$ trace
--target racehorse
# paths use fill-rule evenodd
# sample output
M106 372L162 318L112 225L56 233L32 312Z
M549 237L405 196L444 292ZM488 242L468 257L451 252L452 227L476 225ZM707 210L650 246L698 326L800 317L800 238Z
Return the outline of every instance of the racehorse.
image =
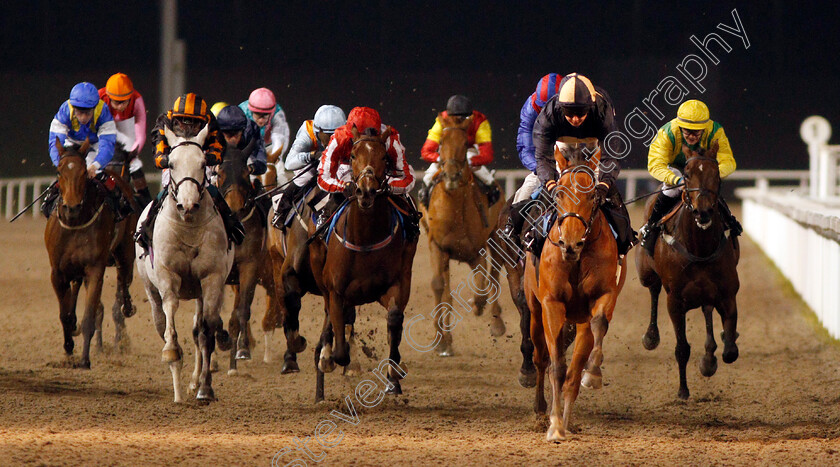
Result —
M83 354L77 366L90 369L90 342L97 328L101 331L102 309L101 298L104 272L110 256L114 257L118 270L118 293L113 315L116 330L115 347L119 342L125 326L123 318L133 316L134 310L129 297L126 301L121 301L121 290L127 292L132 270L131 258L125 257L122 240L126 222L114 223L114 210L106 208L106 188L98 181L87 179L85 155L90 147L89 141L85 141L78 150L64 147L57 139L56 145L60 156L58 168L58 183L60 198L54 214L47 221L44 238L51 266L51 282L59 302L60 317L64 333L64 349L68 356L72 355L74 347L73 336L82 332L84 337ZM77 328L76 307L78 295L83 280L87 291L85 311L81 329ZM101 332L97 343L101 349Z
M221 218L206 190L205 156L201 148L209 129L205 126L195 138L176 137L167 127L164 133L172 148L169 157L170 182L154 228L151 251L147 256L141 247L137 247L137 266L149 299L156 328L165 343L162 352L162 361L168 364L172 375L175 402L181 402L180 373L183 353L178 341L175 325L175 316L180 300L196 299L193 333L196 348L195 367L191 381L190 390L197 389L196 399L209 402L215 399L211 383L211 355L216 344L224 351L231 349L231 341L219 314L223 303L224 284L232 266L235 253L229 241ZM141 224L149 209L148 205L141 217Z
M718 208L720 184L720 174L716 157L718 146L716 142L703 155L683 147L686 163L684 173L685 186L680 204L663 221L662 241L657 242L653 258L641 252L636 255L636 264L641 284L649 289L651 297L651 321L643 340L644 347L652 351L659 343L659 334L657 321L658 299L662 286L666 289L668 312L674 328L677 341L675 355L679 368L680 381L678 397L686 400L689 396L686 377L686 367L690 354L690 346L687 341L685 316L688 310L701 307L704 315L706 327L705 354L699 365L701 374L709 378L717 371L717 360L714 354L717 348L713 332L713 309L717 309L723 324L722 339L724 343L723 358L724 363L732 363L738 358L737 333L737 311L736 296L740 285L737 270L740 252L736 237L728 238L726 228ZM653 204L653 198L646 207L646 220L650 214Z
M387 376L379 375L383 379L387 378L386 392L390 394L402 394L399 380L406 375L399 352L405 308L410 297L411 269L418 240L409 241L399 218L397 209L390 195L386 177L388 161L386 146L392 130L389 126L379 135L368 133L360 135L354 126L351 162L355 192L341 210L335 214L334 227L326 242L318 238L309 245L312 273L322 293L327 313L320 340L315 350L316 374L316 402L324 399L324 373L333 371L336 364L347 366L350 362L350 350L345 334L348 327L351 333L356 315L355 306L378 301L387 311L388 340L390 348L389 359L382 362L377 370L379 374L387 369ZM314 233L314 226L310 226L310 233ZM335 339L334 354L332 343Z
M228 146L225 151L222 164L217 166L215 183L232 211L244 226L246 235L242 244L235 246L234 265L227 282L232 286L234 293L234 303L229 324L229 331L236 345L230 355L230 367L229 374L237 374L237 360L251 360L250 350L255 344L249 323L251 314L251 308L257 284L262 281L264 269L266 265L266 241L267 221L253 199L257 194L250 180L250 172L247 162L256 140L241 150ZM272 331L278 319L273 301L267 308L264 321L270 322ZM273 283L269 283L270 287L266 287L270 301L273 294Z
M533 360L537 368L535 408L538 419L542 418L546 408L543 387L546 368L551 364L550 378L552 389L552 403L546 440L556 442L564 439L571 418L572 408L582 384L595 389L601 387L602 342L612 317L618 295L624 284L626 268L620 267L616 241L604 215L594 201L595 178L593 161L580 165L568 165L565 158L555 156L561 171L554 207L559 217L551 225L546 244L539 258L530 253L526 257L524 284L525 297L531 312L531 336L534 346ZM576 325L575 345L568 369L565 358L566 347L571 342L569 322ZM563 405L562 422L560 418L561 401Z
M432 188L428 208L424 214L426 228L428 235L433 275L432 283L437 307L444 299L451 299L449 260L468 263L473 271L487 271L485 257L481 254L490 238L499 239L496 230L496 222L504 202L504 193L493 206L487 206L487 199L477 184L467 158L468 141L467 133L472 117L461 120L454 117L448 116L441 119L443 129L440 141L440 182ZM448 312L443 319L435 320L436 331L442 337L437 347L440 356L453 356L450 316ZM488 300L488 294L478 292L489 290L486 274L477 274L472 309L476 316L480 316ZM505 326L500 316L501 310L497 300L493 300L490 306L491 316L490 330L493 337L505 334ZM498 261L490 261L489 277L493 284L498 284L499 266ZM495 257L496 251L490 247L490 257ZM460 287L455 291L460 295Z

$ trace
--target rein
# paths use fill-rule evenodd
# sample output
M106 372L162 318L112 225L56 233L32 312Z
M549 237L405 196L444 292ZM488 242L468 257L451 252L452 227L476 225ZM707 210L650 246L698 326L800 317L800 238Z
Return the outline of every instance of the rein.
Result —
M586 227L583 235L581 241L585 243L592 230L595 219L599 210L598 206L594 206L592 212L588 221L579 214L574 212L565 212L556 220L557 230L562 240L561 226L564 220L568 218L574 218L579 220ZM573 171L574 167L568 168L562 171L560 175L561 177L565 174ZM559 243L549 238L549 242L558 247L562 247Z
M184 182L191 182L196 184L200 195L199 199L203 199L207 179L206 170L204 173L202 182L200 182L194 178L190 177L185 177L175 183L173 178L172 180L174 183L169 183L169 191L173 198L177 199L179 188ZM183 141L171 148L170 152L179 147L193 145L202 150L202 146L196 142L192 141Z

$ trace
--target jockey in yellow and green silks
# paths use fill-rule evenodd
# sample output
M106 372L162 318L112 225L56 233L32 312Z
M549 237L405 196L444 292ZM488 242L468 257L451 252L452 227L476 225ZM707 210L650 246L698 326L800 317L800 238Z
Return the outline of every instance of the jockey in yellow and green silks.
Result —
M650 146L648 157L648 171L655 178L663 183L663 189L668 188L660 193L655 201L653 210L647 222L639 231L642 246L652 255L655 237L660 233L659 221L680 199L681 190L679 186L683 183L682 172L687 162L682 151L684 144L693 151L703 153L716 142L718 146L717 158L721 180L735 171L736 164L729 141L721 124L710 119L710 114L707 105L698 100L688 100L679 107L677 117L662 126ZM724 220L732 230L732 235L740 235L742 228L731 213L723 198L719 198Z

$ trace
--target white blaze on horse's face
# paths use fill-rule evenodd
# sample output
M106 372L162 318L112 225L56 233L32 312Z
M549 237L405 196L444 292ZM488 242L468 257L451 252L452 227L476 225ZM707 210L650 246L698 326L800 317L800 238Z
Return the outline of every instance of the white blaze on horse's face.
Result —
M185 221L190 221L199 207L204 188L205 176L205 156L202 147L208 132L208 126L206 125L194 138L184 138L176 136L170 129L164 128L165 135L172 149L169 156L170 183L169 192L175 198L177 210Z

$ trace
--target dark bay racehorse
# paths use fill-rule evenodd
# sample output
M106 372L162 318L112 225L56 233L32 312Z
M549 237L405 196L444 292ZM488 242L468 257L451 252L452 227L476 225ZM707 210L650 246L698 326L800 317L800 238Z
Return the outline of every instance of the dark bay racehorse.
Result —
M267 223L257 204L253 199L257 194L250 180L250 172L247 161L256 141L252 142L242 150L231 147L226 148L222 164L217 167L216 184L228 205L243 225L246 233L243 243L235 246L234 265L227 282L232 285L234 293L234 302L229 325L229 333L236 344L230 355L230 374L235 374L237 370L237 360L250 360L250 353L255 344L250 325L251 308L257 284L262 282L266 259L266 241ZM278 321L275 306L268 306L265 319L273 324ZM273 281L266 288L269 292L269 301L273 293Z
M684 172L685 186L680 204L665 219L663 233L656 245L653 258L641 251L635 257L641 284L649 289L651 297L651 321L643 341L645 347L652 351L659 343L657 317L658 297L663 285L667 294L667 306L677 340L675 354L679 367L680 383L678 397L686 400L689 396L686 377L686 368L690 353L690 346L687 341L685 316L688 310L702 307L706 325L705 355L700 363L701 374L710 378L717 370L717 360L714 354L717 347L713 332L713 309L717 309L723 324L722 338L724 343L723 360L727 364L738 359L737 334L737 312L736 295L739 289L737 267L740 253L736 237L729 238L718 207L721 180L716 156L718 148L716 143L702 155L683 147L683 152L687 160ZM651 213L653 202L652 198L646 208L646 219Z
M323 400L324 373L332 371L336 363L346 367L350 362L350 352L345 333L345 324L352 329L356 315L355 306L378 301L387 311L388 340L390 348L389 359L381 363L377 374L388 382L386 392L393 394L401 394L400 380L406 373L400 366L401 358L399 351L405 308L409 300L411 281L411 269L418 241L408 241L397 217L397 212L389 195L386 177L388 160L386 145L391 132L390 126L381 135L371 134L359 135L354 126L351 160L355 193L342 213L337 214L335 228L327 243L319 239L310 244L310 262L313 274L322 292L328 314L319 343L315 350L315 359L317 370L316 401ZM334 353L332 343L334 334L335 341Z
M55 211L47 222L44 236L51 267L51 281L59 302L60 316L64 332L64 348L68 356L72 355L74 347L73 336L82 331L84 338L84 347L79 367L90 368L90 342L97 327L101 328L102 311L101 298L104 272L110 255L115 259L118 269L118 302L115 306L113 315L116 329L115 343L119 342L124 325L124 317L133 314L134 309L129 298L127 302L120 301L120 291L127 291L132 271L133 258L127 259L121 240L125 235L126 222L114 223L114 211L106 206L106 190L100 183L87 177L85 155L89 149L90 144L86 141L79 149L67 148L57 142L60 159L58 167L58 184L61 195ZM85 310L81 330L77 328L76 302L83 281L87 291ZM126 185L122 189L131 190Z
M468 263L473 271L480 266L482 271L487 271L487 261L481 253L490 238L497 239L496 222L503 205L504 193L493 206L487 206L487 198L478 186L467 158L468 141L467 132L472 120L448 116L441 119L443 129L440 141L440 182L431 190L428 210L423 214L427 228L433 273L432 286L437 307L442 301L452 300L449 263L452 260ZM442 320L435 320L437 334L443 336L437 348L441 357L454 355L449 320L451 315L447 313ZM493 300L490 306L491 316L491 335L498 337L505 333L505 326L500 316L501 310L497 300ZM475 292L471 308L477 317L481 315L488 300L488 295ZM497 261L490 261L489 276L494 285L498 283L499 270ZM486 274L478 274L476 290L489 290ZM489 248L491 257L495 257L496 249Z
M531 253L526 256L524 285L525 297L531 312L531 336L534 346L533 360L537 368L535 408L538 419L542 418L547 406L543 390L545 371L550 368L549 378L552 386L552 403L546 440L556 442L564 439L581 383L594 389L601 388L602 343L612 317L618 295L624 284L626 268L620 267L616 243L606 218L593 200L595 182L594 167L589 165L565 167L565 158L556 157L561 170L555 205L559 218L551 225L546 244L539 259ZM570 341L568 324L576 324L575 344L571 362L567 369L565 351Z

